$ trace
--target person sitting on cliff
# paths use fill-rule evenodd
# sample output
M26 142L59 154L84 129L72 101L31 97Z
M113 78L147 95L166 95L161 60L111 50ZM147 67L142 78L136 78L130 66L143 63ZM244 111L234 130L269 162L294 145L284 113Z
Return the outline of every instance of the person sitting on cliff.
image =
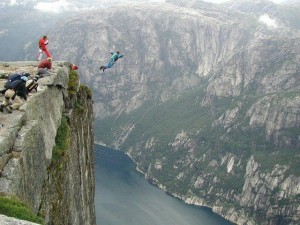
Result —
M52 69L52 59L53 58L49 57L48 58L41 61L38 66L38 69L37 76L38 74L40 78L46 75L50 75L49 74L48 70Z
M106 64L100 67L100 70L103 70L104 73L105 69L110 68L113 66L118 59L123 57L123 54L120 54L120 51L116 51L118 52L109 53L112 55L110 61Z
M27 99L28 92L27 91L26 86L26 82L28 79L28 77L26 76L22 76L20 80L16 80L10 88L5 92L5 96L3 104L0 105L0 111L3 112L3 110L5 107L8 113L12 113L13 108L14 109L18 109L23 105ZM10 106L10 101L12 101L12 103ZM22 101L23 98L25 101Z

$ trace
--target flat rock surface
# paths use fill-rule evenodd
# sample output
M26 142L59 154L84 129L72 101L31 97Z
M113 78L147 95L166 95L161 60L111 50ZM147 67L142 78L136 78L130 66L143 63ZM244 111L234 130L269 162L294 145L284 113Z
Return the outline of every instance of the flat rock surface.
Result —
M21 62L0 62L0 90L4 89L4 84L6 83L8 76L12 74L17 73L25 72L30 73L30 77L29 79L34 77L37 73L37 69L39 62L37 61L27 62L23 62L19 61ZM15 124L11 122L16 120L15 119L17 115L17 117L22 117L26 109L27 103L27 102L22 106L21 105L20 110L13 110L13 113L8 113L4 108L4 113L0 112L0 136L1 136L5 133L7 133L7 129L10 129ZM52 72L50 72L50 76L47 76L42 78L38 81L39 85L45 83L51 76ZM57 65L60 63L54 62L53 63L53 72L57 70ZM28 100L29 101L31 96L35 95L36 93L37 92L33 91L29 93ZM4 99L4 95L0 93L0 98L1 104L3 103ZM38 91L38 93L40 89L39 87Z

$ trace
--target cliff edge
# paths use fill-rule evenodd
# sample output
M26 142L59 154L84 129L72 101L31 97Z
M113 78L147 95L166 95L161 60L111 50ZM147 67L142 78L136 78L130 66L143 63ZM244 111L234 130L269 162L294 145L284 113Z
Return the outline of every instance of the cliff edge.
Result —
M0 113L0 191L2 195L16 196L31 208L33 212L43 218L45 224L86 224L91 225L96 224L94 201L94 154L93 150L94 136L92 124L93 120L92 98L90 90L86 86L80 85L77 72L69 70L70 63L64 62L54 62L50 75L39 80L38 91L31 93L25 104L18 110L14 110L12 114ZM37 67L37 62L16 62L8 63L0 62L0 74L2 78L13 72L22 71L34 74ZM15 224L12 219L11 223L7 222L8 217L0 216L0 224Z

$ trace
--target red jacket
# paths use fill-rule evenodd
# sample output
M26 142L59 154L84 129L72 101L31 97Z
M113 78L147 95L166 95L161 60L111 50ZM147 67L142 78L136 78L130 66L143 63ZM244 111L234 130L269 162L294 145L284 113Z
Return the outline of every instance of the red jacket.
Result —
M46 59L43 60L39 63L38 68L44 68L51 69L52 67L52 63L50 62Z
M46 45L48 44L48 39L41 38L39 41L39 48L43 49L42 50L46 49Z

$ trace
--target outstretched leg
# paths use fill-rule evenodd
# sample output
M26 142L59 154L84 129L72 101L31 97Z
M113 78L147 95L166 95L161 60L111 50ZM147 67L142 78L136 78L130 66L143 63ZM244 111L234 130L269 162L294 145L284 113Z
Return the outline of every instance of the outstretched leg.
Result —
M107 67L105 68L110 68L114 65L115 61L114 60L110 60L108 64L104 65Z

